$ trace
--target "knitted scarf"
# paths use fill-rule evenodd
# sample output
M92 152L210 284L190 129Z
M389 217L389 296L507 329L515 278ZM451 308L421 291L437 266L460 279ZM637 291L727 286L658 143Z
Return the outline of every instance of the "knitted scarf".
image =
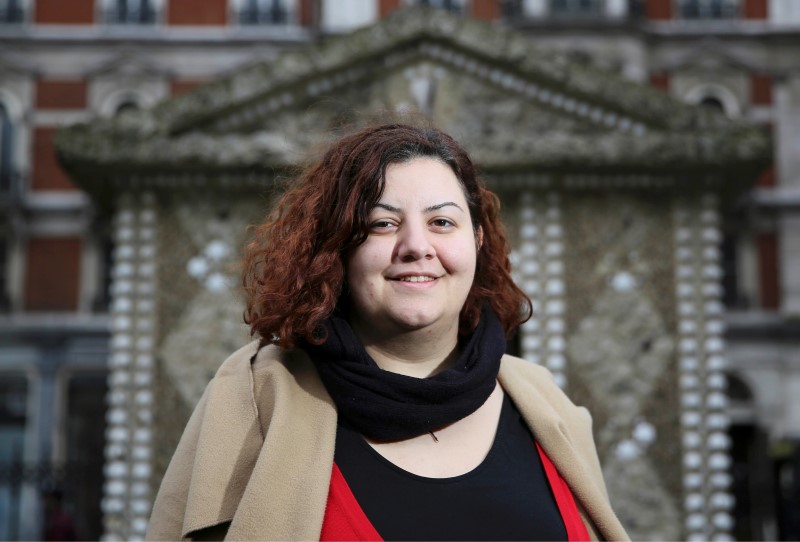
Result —
M485 307L478 325L472 334L460 341L458 358L451 368L427 378L417 378L382 370L367 353L346 320L341 315L335 315L326 320L327 340L321 345L312 345L306 342L300 345L311 357L329 394L335 403L340 417L353 428L368 438L381 441L399 440L424 434L464 418L479 408L487 399L494 389L501 359L506 346L503 328L491 309Z

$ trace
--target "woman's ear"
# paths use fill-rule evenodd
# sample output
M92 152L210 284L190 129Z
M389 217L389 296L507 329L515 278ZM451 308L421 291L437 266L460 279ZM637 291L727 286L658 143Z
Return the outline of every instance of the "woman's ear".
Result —
M483 242L483 230L481 226L478 226L476 232L476 248L478 252L482 248Z

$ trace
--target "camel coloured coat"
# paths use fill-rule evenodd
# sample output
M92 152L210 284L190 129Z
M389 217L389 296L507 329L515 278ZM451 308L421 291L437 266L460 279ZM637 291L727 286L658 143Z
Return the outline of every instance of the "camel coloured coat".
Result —
M308 356L301 350L285 351L271 345L258 351L256 341L235 352L224 362L208 386L191 417L168 468L155 501L147 535L148 540L211 539L252 540L318 540L321 531L333 463L337 418L335 407ZM498 380L518 408L539 443L570 488L592 539L627 540L627 535L610 507L591 431L591 417L586 409L574 405L554 383L545 368L506 354L502 359Z

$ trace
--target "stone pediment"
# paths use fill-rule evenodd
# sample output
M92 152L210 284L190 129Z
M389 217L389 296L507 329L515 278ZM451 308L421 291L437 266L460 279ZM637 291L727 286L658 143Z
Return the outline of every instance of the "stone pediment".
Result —
M120 183L132 175L154 185L176 173L203 176L270 170L295 165L340 125L387 112L421 112L463 142L487 174L529 172L667 174L727 171L726 176L751 175L771 160L770 140L765 132L696 107L692 107L651 88L597 70L557 52L537 50L526 37L514 31L436 11L414 8L400 11L370 27L280 55L274 60L256 64L149 110L74 126L60 132L56 142L63 163L76 179L89 190L104 189L113 177Z
M88 78L92 78L108 76L136 78L143 77L157 77L169 74L167 70L151 60L142 56L142 54L128 50L124 50L114 54L106 61L89 72L84 75Z
M692 47L681 51L672 58L662 63L661 68L668 72L694 69L708 72L716 70L721 71L727 70L751 72L760 72L764 69L763 64L758 57L758 53L748 48L734 49L716 37L707 37ZM698 50L703 52L698 55Z

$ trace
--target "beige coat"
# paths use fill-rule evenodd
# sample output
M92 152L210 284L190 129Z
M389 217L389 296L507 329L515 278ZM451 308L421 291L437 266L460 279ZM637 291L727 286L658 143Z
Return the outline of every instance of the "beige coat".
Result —
M257 350L255 342L239 350L226 360L204 393L187 426L166 473L155 502L147 536L151 540L207 539L224 537L235 540L319 540L333 463L337 418L336 409L308 357L300 350L286 352L274 347L262 348L251 365L250 360ZM538 441L570 487L592 539L622 540L628 537L609 504L591 432L591 418L586 409L574 406L554 383L546 369L512 356L503 356L498 379L505 392L510 395Z

